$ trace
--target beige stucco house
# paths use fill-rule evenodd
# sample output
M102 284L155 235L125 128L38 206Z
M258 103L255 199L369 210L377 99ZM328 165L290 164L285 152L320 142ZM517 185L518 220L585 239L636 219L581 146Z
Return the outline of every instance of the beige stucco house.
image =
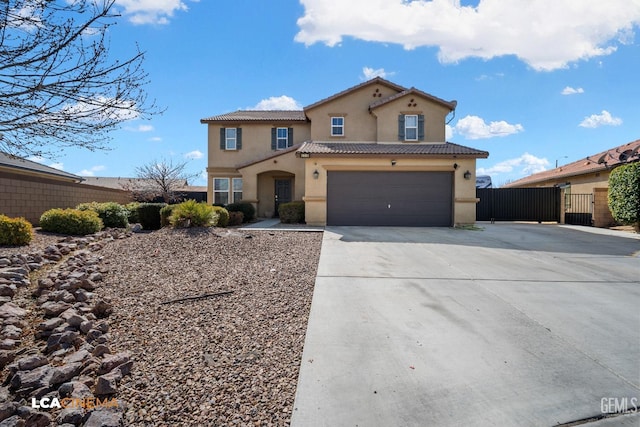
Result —
M576 208L569 203L572 195L591 195L589 208L593 214L593 224L598 227L605 227L615 223L609 210L607 198L609 174L615 168L624 164L640 161L640 139L604 151L553 169L537 173L507 184L503 187L510 188L557 187L562 189L563 195L562 199L564 213Z
M239 111L201 119L208 127L208 202L225 204L242 200L255 204L259 217L277 215L278 204L294 200L304 200L307 223L313 225L377 225L448 226L474 223L476 206L475 181L476 158L488 158L488 152L445 142L445 127L447 118L455 109L457 101L446 101L414 88L405 88L382 78L375 78L309 105L300 111Z

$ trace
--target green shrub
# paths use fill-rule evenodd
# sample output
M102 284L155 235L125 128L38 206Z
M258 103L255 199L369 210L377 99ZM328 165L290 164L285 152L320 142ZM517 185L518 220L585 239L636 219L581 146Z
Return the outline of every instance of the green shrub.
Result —
M103 223L96 212L90 210L82 211L75 209L52 209L43 213L40 218L40 226L42 230L57 233L75 235L85 235L95 233L99 231L103 228Z
M227 227L229 220L230 212L226 209L223 207L217 206L213 205L215 206L212 206L214 211L218 214L218 219L216 224L215 225L219 227Z
M128 218L129 212L127 208L115 202L106 202L102 203L93 202L89 203L82 203L75 207L76 209L86 211L87 210L95 211L102 220L105 227L118 228L126 228L128 225Z
M175 206L169 219L172 226L177 228L196 227L203 227L214 226L217 222L219 214L214 211L214 207L203 202L199 203L194 200L188 200Z
M254 206L250 203L246 202L240 202L236 203L228 204L225 208L230 212L242 212L244 217L243 221L248 222L252 221L255 217L255 210Z
M171 225L170 222L170 216L172 215L174 208L178 205L174 204L164 206L161 210L160 208L160 219L161 227L165 227Z
M229 212L229 218L228 225L233 226L235 226L242 225L244 216L242 212L236 211L234 212Z
M302 201L295 201L291 202L285 203L279 205L278 212L280 219L281 223L303 223L305 218L305 203Z
M139 221L144 230L157 230L161 228L160 210L168 204L165 203L140 203L137 209L137 213Z
M13 218L0 214L0 245L14 245L21 246L29 244L33 236L32 224L23 218Z
M139 219L137 209L140 204L139 202L132 202L125 205L125 207L128 212L128 222L131 224L139 223Z
M609 177L608 202L613 218L617 221L624 224L634 224L636 231L640 231L640 161L615 168L611 173Z

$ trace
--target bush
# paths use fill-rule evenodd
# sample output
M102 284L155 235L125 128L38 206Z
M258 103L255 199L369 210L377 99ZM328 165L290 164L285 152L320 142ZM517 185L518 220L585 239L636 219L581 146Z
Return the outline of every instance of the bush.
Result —
M139 219L137 209L140 204L139 202L132 202L125 205L125 207L128 212L128 220L129 224L132 224L139 223Z
M40 226L42 230L57 233L75 235L85 235L95 233L99 231L103 228L103 223L96 212L90 210L82 211L75 209L52 209L43 213L40 218Z
M127 208L115 202L110 202L100 203L93 202L89 203L83 203L78 205L76 209L85 211L90 210L96 212L102 220L105 227L118 228L125 228L129 225L128 218L129 212Z
M0 214L0 245L14 245L21 246L29 244L33 236L32 224L23 218L10 218L7 216Z
M177 205L173 208L173 212L169 218L171 225L177 228L196 227L206 227L216 225L218 218L218 213L214 212L214 207L203 202L199 203L194 200L188 200Z
M241 202L237 203L233 203L226 206L227 211L232 212L243 212L243 221L248 222L252 221L255 217L255 210L254 206L250 203L246 202Z
M230 213L223 207L217 206L213 205L215 206L212 206L213 210L218 214L218 219L216 224L215 225L219 227L227 227L229 220Z
M640 231L640 162L619 166L613 170L609 177L608 202L613 218L617 221L624 224L634 224L636 231Z
M279 205L278 212L280 219L281 223L303 223L305 218L305 205L303 201L294 201Z
M161 228L160 210L168 204L165 203L140 203L137 209L137 213L139 221L144 230L157 230Z
M174 205L167 205L160 209L160 221L161 227L165 227L170 225L170 216L172 215L174 208L178 205L172 204Z
M229 218L228 225L233 226L235 226L242 225L244 216L242 212L236 211L234 212L229 212Z

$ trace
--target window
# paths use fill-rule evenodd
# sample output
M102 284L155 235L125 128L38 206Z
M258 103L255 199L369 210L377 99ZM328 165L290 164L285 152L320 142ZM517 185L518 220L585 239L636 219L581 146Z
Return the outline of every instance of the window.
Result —
M344 117L331 117L331 136L344 136Z
M418 115L405 115L405 140L410 141L418 141Z
M236 203L242 200L242 193L243 183L242 178L233 178L232 180L233 202Z
M282 150L292 146L293 144L293 128L280 127L276 128L271 128L271 149L275 151L276 150Z
M242 178L214 178L214 204L221 204L225 205L231 203L235 203L241 201L243 196L242 190L243 188L243 182Z
M242 147L242 128L220 128L220 150L240 150Z
M286 149L288 145L288 128L277 128L277 150L279 150Z
M236 128L226 128L225 133L225 149L228 150L236 150L237 143L237 132Z
M221 204L225 205L229 203L229 178L214 178L214 204Z

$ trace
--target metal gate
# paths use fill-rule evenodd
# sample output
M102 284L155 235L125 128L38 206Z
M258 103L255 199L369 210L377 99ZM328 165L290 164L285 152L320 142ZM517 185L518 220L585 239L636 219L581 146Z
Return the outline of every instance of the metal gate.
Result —
M522 188L476 189L476 196L480 199L476 209L476 221L543 221L560 222L560 204L561 190L555 186L548 188Z
M565 194L565 211L564 215L566 224L592 226L593 224L593 194Z

